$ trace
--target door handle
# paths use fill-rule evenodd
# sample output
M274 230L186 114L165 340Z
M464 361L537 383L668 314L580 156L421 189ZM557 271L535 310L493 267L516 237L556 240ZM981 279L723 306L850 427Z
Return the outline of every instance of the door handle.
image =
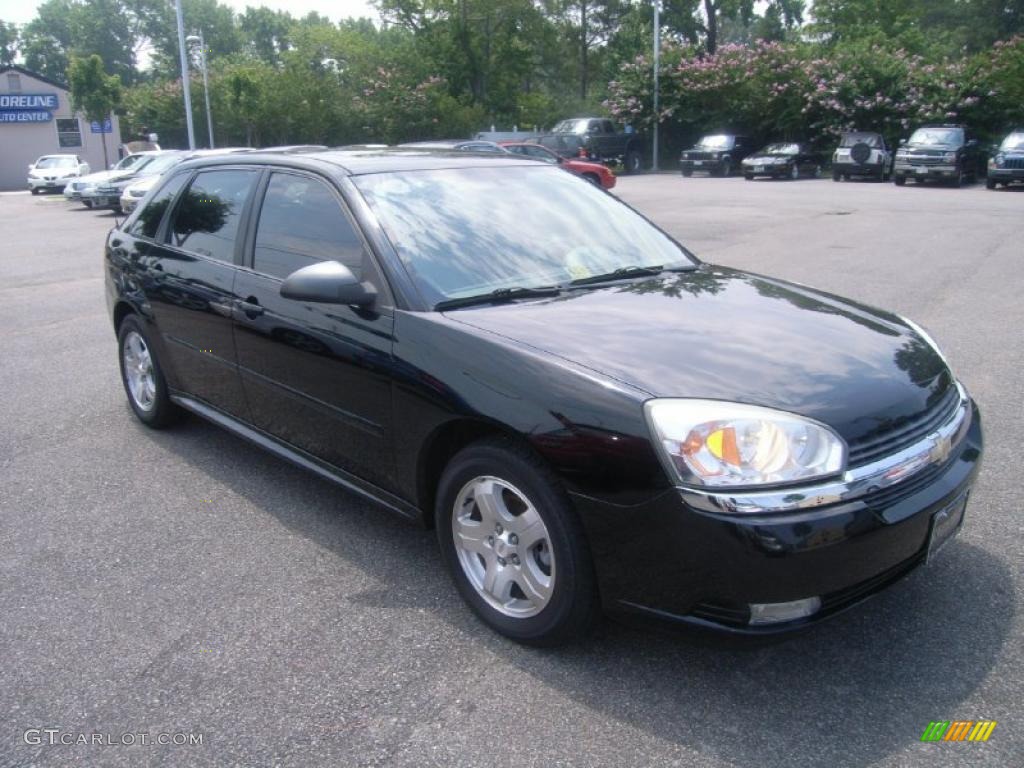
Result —
M239 304L239 308L246 317L250 319L253 319L263 314L264 310L260 305L258 299L253 296L249 296Z

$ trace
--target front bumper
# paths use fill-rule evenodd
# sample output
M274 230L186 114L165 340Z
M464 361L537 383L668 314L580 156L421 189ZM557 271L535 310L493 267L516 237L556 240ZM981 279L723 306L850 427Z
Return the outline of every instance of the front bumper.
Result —
M69 184L72 179L68 178L43 179L41 178L27 178L27 187L29 190L38 189L63 189Z
M1024 182L1024 168L1016 168L1012 169L1002 168L996 168L990 166L987 171L987 175L990 180L1002 182L1019 181Z
M744 164L742 168L745 176L768 176L773 178L788 177L792 171L792 165L788 164L768 165L762 165Z
M682 158L680 162L681 171L687 172L707 172L716 174L721 172L724 164L722 159L715 159L697 160Z
M95 188L82 190L81 197L82 202L90 201L92 208L117 207L120 205L120 201L122 190L118 189L110 190L103 190Z
M574 498L590 540L604 606L609 612L631 614L742 634L776 633L808 626L852 606L888 586L923 563L928 553L933 517L965 499L979 471L983 440L980 419L975 403L968 401L969 422L965 423L961 438L944 461L927 465L890 486L834 501L806 498L807 505L785 512L740 514L709 510L707 503L697 506L676 488L638 506L623 508L578 495ZM768 625L750 625L750 605L784 603L820 597L820 608L810 617Z
M958 177L958 167L954 164L930 165L926 166L897 162L894 167L893 175L900 178L917 179L951 179Z

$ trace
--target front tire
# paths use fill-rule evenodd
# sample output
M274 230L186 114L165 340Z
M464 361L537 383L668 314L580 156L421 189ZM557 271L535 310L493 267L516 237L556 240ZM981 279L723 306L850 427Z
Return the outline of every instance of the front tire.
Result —
M122 321L118 334L120 368L122 380L130 405L140 421L150 427L157 429L168 427L180 418L182 412L170 399L165 378L155 351L143 324L136 315L129 315Z
M583 529L567 496L550 469L528 451L508 440L487 440L472 444L456 455L445 469L438 488L435 522L441 553L461 595L477 615L496 632L521 643L549 647L582 638L597 617L599 609L592 562Z
M842 177L841 173L837 170L833 170L832 173L832 178L834 182L840 182L842 178Z
M893 177L893 183L897 186L904 186L906 183L906 177L898 175Z
M634 174L640 172L642 162L641 157L639 152L635 150L628 150L626 154L624 166L627 174Z
M994 190L998 187L998 182L991 178L986 178L986 189L990 190Z

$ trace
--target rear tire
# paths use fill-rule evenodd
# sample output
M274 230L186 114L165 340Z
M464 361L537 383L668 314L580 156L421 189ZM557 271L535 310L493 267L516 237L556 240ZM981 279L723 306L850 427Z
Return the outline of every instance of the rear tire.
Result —
M840 182L842 178L842 176L840 172L836 170L833 170L832 174L832 178L834 182Z
M33 187L30 191L33 196L37 196L40 192L41 191L37 188Z
M732 168L731 161L725 160L722 165L719 174L721 177L726 178L732 175Z
M692 169L684 169L686 170L682 170L682 176L687 177L692 177L693 173Z
M897 186L904 186L906 183L906 177L897 175L893 177L893 183Z
M541 646L559 645L583 638L600 613L591 557L582 526L569 500L553 472L529 451L508 439L490 439L471 444L456 455L442 473L437 495L435 521L441 553L460 593L473 611L493 630L519 643Z
M171 425L180 419L182 412L170 399L166 382L158 357L142 321L133 313L124 318L118 331L118 343L121 377L131 407L140 421L151 428L160 429Z
M753 181L754 179L754 175L750 174L744 174L744 177L746 181Z

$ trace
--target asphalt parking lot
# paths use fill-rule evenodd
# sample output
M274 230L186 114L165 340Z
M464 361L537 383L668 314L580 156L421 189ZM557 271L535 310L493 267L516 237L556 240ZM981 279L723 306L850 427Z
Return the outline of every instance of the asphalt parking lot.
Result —
M906 314L930 329L984 412L988 455L961 535L936 561L879 597L810 632L777 644L750 648L607 623L583 646L557 650L526 649L493 635L463 607L439 560L434 537L193 417L172 432L149 432L132 417L118 378L115 341L103 301L101 245L114 217L65 203L59 195L0 194L0 766L716 766L1012 766L1024 755L1024 635L1021 576L1024 559L1019 442L1024 435L1024 190L991 192L978 185L961 190L822 180L779 182L660 175L620 179L616 192L709 261L795 280ZM47 728L73 734L202 734L202 745L28 745L25 730ZM930 720L998 720L989 743L920 743Z

